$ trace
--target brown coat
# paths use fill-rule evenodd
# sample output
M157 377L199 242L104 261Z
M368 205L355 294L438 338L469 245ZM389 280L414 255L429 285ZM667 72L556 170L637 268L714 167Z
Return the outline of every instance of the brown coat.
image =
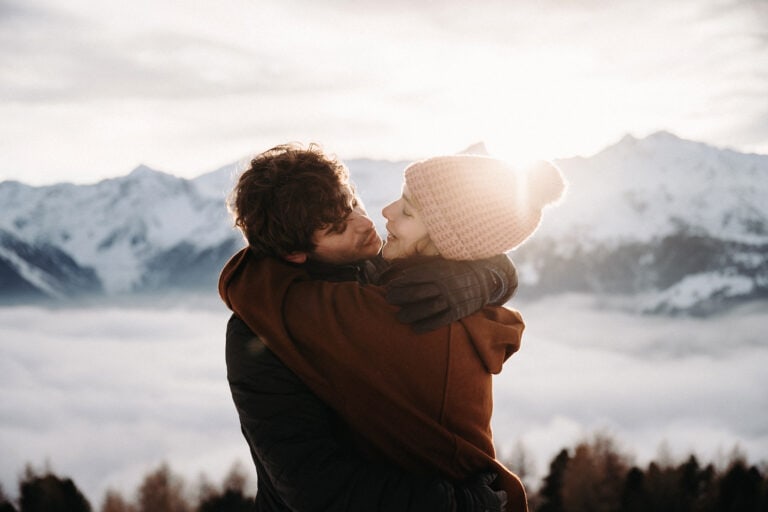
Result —
M519 313L500 307L490 307L443 328L419 335L395 319L397 308L387 304L381 287L310 280L301 268L270 259L258 259L245 248L227 263L220 276L219 293L226 304L255 332L261 336L265 344L323 400L338 412L350 426L370 444L371 451L409 471L421 474L437 473L458 481L480 470L491 468L500 473L498 483L508 494L508 511L527 511L525 492L519 479L496 461L490 426L492 407L492 375L501 371L503 362L518 349L524 325Z

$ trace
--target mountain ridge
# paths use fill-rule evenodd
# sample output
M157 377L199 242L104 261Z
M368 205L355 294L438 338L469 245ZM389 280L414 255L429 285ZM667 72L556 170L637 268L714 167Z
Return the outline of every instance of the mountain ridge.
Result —
M650 312L707 314L730 302L765 297L768 286L768 207L768 156L743 153L681 138L669 132L658 132L641 139L628 135L594 155L556 160L570 185L562 204L545 211L542 226L531 240L511 254L520 269L521 297L573 291L631 303L634 310ZM42 298L58 301L84 296L105 298L158 292L214 290L217 274L227 257L244 244L226 210L225 199L246 159L242 159L187 180L140 164L127 175L84 185L65 183L35 187L14 180L0 184L0 302L11 303ZM398 196L405 162L365 159L347 160L352 178L380 231L384 231L379 209Z

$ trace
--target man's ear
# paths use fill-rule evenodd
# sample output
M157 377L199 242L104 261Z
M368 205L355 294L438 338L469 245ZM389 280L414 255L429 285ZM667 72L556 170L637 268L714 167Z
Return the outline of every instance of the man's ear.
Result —
M308 253L304 252L293 252L283 257L286 261L297 264L301 264L305 263L308 258Z

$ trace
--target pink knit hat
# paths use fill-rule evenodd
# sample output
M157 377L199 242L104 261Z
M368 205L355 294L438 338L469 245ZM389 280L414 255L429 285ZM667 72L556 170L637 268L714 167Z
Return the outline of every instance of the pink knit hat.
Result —
M527 170L516 170L503 161L487 156L461 154L431 158L413 163L405 169L405 181L412 199L416 202L431 239L444 258L458 260L482 259L514 249L530 237L538 227L543 207L559 200L567 187L558 167L548 162L539 162Z

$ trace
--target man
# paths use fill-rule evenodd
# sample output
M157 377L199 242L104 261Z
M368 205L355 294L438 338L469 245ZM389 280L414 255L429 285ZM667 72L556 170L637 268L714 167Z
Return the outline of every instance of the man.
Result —
M460 510L501 510L504 496L489 487L494 475L480 474L468 482L454 483L441 479L412 476L394 466L372 462L363 453L366 444L302 383L235 315L228 324L226 356L229 382L244 436L248 442L258 475L257 510ZM352 280L365 281L363 266L373 273L382 242L349 183L346 168L323 154L317 147L280 146L257 156L240 178L230 206L252 252L259 256L277 258L305 267L312 278L333 281ZM493 299L503 303L517 284L513 265L503 257L469 269L465 266L433 267L400 284L399 302L412 300L399 316L422 330L440 325L475 311Z

